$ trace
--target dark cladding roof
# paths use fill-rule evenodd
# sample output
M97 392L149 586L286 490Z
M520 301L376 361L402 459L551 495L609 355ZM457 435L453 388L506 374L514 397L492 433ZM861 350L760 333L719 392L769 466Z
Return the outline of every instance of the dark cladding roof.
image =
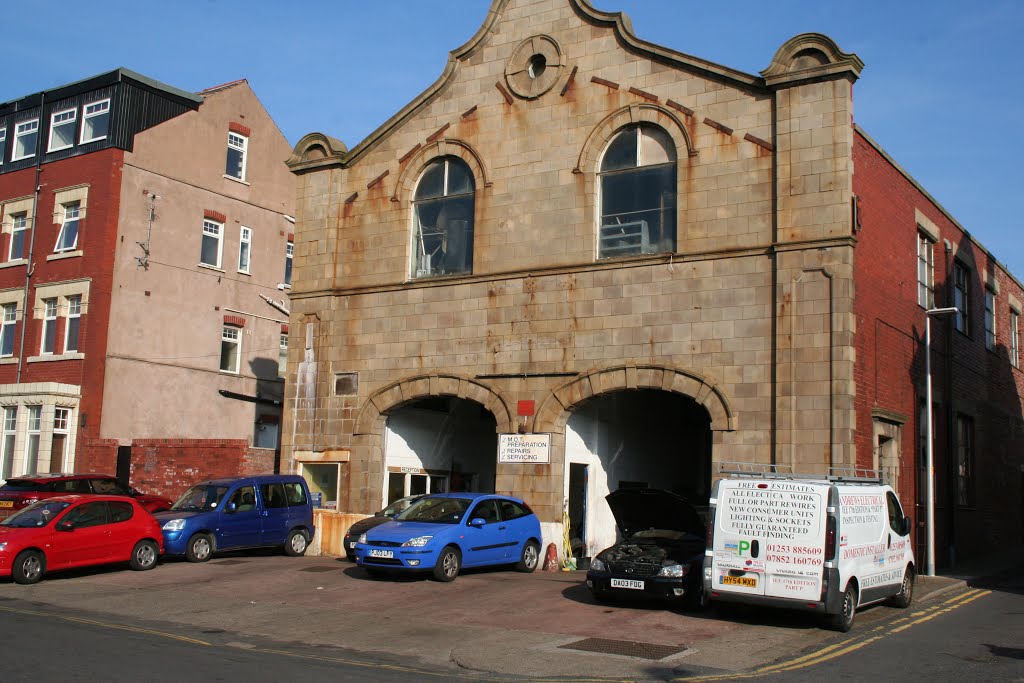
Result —
M52 101L80 94L125 81L132 81L146 89L154 91L189 108L195 109L204 100L201 96L170 86L122 67L112 71L46 90L35 93L0 104L0 115L40 106L45 94L46 101Z

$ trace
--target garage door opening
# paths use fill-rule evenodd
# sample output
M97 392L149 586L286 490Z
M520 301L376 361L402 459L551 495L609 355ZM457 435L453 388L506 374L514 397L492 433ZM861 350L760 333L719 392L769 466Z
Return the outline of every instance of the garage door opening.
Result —
M411 402L389 412L386 423L385 452L386 471L384 496L386 505L404 496L447 491L494 492L497 445L496 421L493 415L477 402L451 397L434 397Z
M663 489L682 495L700 512L706 511L711 482L712 437L710 417L706 409L688 396L659 390L634 390L601 395L578 405L568 420L566 431L566 484L565 497L567 510L586 510L576 530L571 519L569 537L573 555L584 558L591 557L616 541L616 525L604 496L618 488L643 487ZM570 476L580 466L586 466L586 484L580 487L579 478Z

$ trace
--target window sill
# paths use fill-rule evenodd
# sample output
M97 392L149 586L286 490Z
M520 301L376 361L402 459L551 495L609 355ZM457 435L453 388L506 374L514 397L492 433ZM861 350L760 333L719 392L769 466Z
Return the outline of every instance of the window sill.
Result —
M220 374L232 376L240 376L240 373L237 371L232 371L221 369L219 371Z
M23 266L27 264L27 260L23 258L9 261L4 263L0 263L0 269L15 267L19 266Z
M246 186L250 186L250 183L244 180L224 174L223 177L224 178L232 181Z
M79 257L83 255L83 250L75 250L73 251L69 251L51 254L46 257L46 261L52 261L64 259L68 258Z
M17 363L19 359L18 357L11 356L8 356L0 358L0 365L13 364Z
M293 287L289 284L285 283L278 283L277 288L279 290L289 290Z
M238 270L237 272L239 275L243 275L249 277L251 277L251 273L247 271Z
M82 139L79 144L82 145L102 141L107 139L107 135L95 138L86 140L87 139Z
M78 352L71 352L71 353L44 355L29 357L25 361L29 363L40 362L46 362L85 359L85 354Z
M47 150L47 154L62 151L73 148L74 146L72 143L71 145L67 145L60 147L50 148Z
M212 270L221 273L225 273L226 271L220 267L214 266L200 262L196 266L200 268Z

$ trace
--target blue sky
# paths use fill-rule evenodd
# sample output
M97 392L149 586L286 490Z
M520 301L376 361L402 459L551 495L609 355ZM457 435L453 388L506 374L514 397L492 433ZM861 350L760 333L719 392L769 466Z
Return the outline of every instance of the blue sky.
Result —
M35 0L5 3L4 59L0 60L0 102L123 66L191 92L245 77L292 144L308 132L319 131L355 145L438 78L450 52L470 38L483 22L491 0L122 0L106 0L87 12L80 0ZM767 67L777 48L791 36L812 30L830 35L845 52L856 52L866 65L855 88L855 120L1019 279L1024 279L1024 248L1018 240L1024 220L1012 201L1024 182L1024 60L1018 47L1024 28L1024 1L986 0L971 3L947 0L863 0L853 3L812 0L732 0L726 4L698 0L592 0L598 9L627 12L640 38L755 75Z

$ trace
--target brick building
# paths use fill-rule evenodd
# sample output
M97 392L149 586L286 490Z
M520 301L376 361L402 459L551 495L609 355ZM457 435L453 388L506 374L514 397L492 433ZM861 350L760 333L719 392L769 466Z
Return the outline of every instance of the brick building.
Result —
M0 104L0 308L0 410L3 414L0 479L32 472L111 471L140 488L173 496L200 476L274 470L283 380L280 374L287 334L286 293L289 281L294 182L284 163L291 148L244 80L193 95L124 69L117 70Z
M492 490L523 496L543 520L546 539L560 544L567 523L574 553L590 556L610 543L616 533L603 495L624 486L658 486L705 502L720 464L751 461L819 473L838 467L879 467L898 487L908 509L918 500L918 404L924 394L921 329L925 316L916 288L918 234L953 246L954 256L970 262L971 336L935 339L936 365L945 365L947 391L937 393L940 409L975 421L969 449L939 428L936 450L945 453L940 494L950 501L954 451L971 461L970 500L944 516L944 544L955 516L957 542L990 543L1021 531L1021 511L986 507L988 478L1001 479L1002 497L1020 496L1019 455L1002 435L1021 431L1020 376L1005 354L979 350L982 282L995 290L996 350L1009 348L1022 288L853 123L852 91L863 64L823 34L802 34L783 44L760 75L751 75L641 40L623 14L598 11L585 0L494 0L483 27L452 54L434 85L353 148L317 132L298 142L289 164L298 179L295 280L283 455L341 510L368 512L401 495L450 488ZM537 444L526 463L499 447L518 434ZM928 283L937 296L948 296L943 270Z

